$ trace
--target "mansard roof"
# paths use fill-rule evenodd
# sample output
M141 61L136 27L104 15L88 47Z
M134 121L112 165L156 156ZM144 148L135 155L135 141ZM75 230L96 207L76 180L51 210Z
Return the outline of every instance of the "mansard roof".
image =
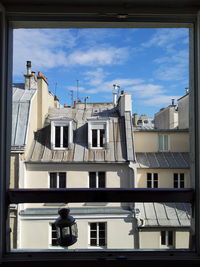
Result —
M28 129L29 117L30 105L31 107L31 101L33 97L36 92L37 91L33 89L27 90L24 89L24 84L14 84L13 89L12 113L12 132L11 149L14 150L18 150L24 149L24 147L26 143L26 138Z
M88 105L88 103L86 108L83 107L69 108L53 108L49 109L49 113L46 122L46 126L35 134L35 137L30 155L28 159L28 163L41 162L78 163L111 162L120 162L124 163L128 160L134 160L134 152L132 136L132 131L131 116L130 112L125 113L125 116L121 117L118 112L118 108L106 104L98 104L94 105ZM73 143L71 149L59 150L53 150L50 145L51 131L50 122L53 120L65 120L73 119ZM88 149L88 134L87 121L92 119L97 120L109 120L109 149Z
M139 168L190 168L190 165L189 152L155 152L157 153L149 152L145 152L147 153L141 152L137 152L136 155L136 160Z

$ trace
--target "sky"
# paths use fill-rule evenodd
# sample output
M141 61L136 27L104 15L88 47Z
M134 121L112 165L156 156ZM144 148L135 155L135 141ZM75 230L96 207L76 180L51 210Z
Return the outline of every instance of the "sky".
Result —
M13 83L24 82L24 75L26 72L26 61L30 60L32 63L32 70L36 72L40 71L48 78L49 90L58 96L61 104L72 105L72 91L74 100L78 98L83 102L85 97L89 97L87 102L112 102L113 97L112 92L113 88L113 84L118 84L121 90L131 94L133 103L132 108L132 112L140 115L145 114L151 117L162 108L171 104L171 99L175 99L176 104L177 99L184 95L188 86L189 74L189 30L184 28L164 28L144 29L146 28L96 29L18 29L14 30L13 73Z

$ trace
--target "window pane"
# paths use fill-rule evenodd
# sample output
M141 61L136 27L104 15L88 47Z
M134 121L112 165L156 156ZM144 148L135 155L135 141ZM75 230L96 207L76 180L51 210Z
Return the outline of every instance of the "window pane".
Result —
M165 245L166 243L166 232L165 231L161 231L161 245Z
M99 181L98 187L101 188L105 188L105 172L98 172L98 183Z
M105 223L99 223L99 230L105 230Z
M98 130L94 129L92 131L92 147L97 147L97 131Z
M60 147L60 140L61 142L60 137L60 129L61 131L60 126L55 126L55 147Z
M168 135L164 135L164 150L167 151L168 149Z
M158 174L156 173L154 173L154 185L153 183L154 188L158 188Z
M62 172L63 173L59 173L59 188L66 188L66 173Z
M97 224L95 223L91 223L90 225L90 229L93 230L97 230Z
M180 173L180 188L184 188L185 187L184 180L184 173Z
M178 188L178 173L174 173L174 188Z
M63 147L68 147L68 126L64 126L63 129Z
M90 239L90 245L93 246L97 246L97 239Z
M159 150L162 151L163 149L163 135L160 135L158 136L159 140Z
M151 173L147 173L147 188L151 188L152 186L152 174Z
M168 244L169 246L173 246L173 231L168 231Z
M89 187L92 188L96 188L96 172L90 172L89 175Z
M50 173L50 188L57 188L57 173Z
M99 241L99 246L105 246L105 238L100 238Z
M105 134L105 130L104 129L100 129L100 147L103 147L104 145Z

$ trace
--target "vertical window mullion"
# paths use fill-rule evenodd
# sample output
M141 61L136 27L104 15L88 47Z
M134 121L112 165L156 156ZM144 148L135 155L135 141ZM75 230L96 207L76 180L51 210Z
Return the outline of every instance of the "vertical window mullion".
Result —
M61 126L60 129L60 147L63 148L63 126Z
M100 147L100 129L97 129L97 147Z

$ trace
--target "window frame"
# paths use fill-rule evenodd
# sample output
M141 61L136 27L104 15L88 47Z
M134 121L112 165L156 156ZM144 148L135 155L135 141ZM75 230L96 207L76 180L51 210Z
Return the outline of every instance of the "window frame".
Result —
M88 187L91 188L106 188L106 172L104 171L91 171L89 172L88 173ZM104 173L105 177L104 175L104 181L105 187L99 187L99 173ZM94 187L90 187L90 173L95 173L95 182L96 186Z
M88 148L91 149L108 149L109 147L109 121L107 120L96 120L92 119L87 121L88 125ZM102 125L105 132L104 133L104 137L105 139L103 143L103 146L100 146L100 130L102 130ZM97 130L97 146L93 146L93 130Z
M93 222L91 220L88 224L88 240L89 238L88 246L89 248L98 249L105 249L107 246L107 222L103 221L97 221ZM102 223L105 225L105 246L100 246L99 243L99 224ZM91 224L94 223L97 225L97 231L96 229L97 235L97 244L96 246L92 245L91 244Z
M168 134L158 134L158 151L161 152L166 152L170 151L170 135ZM165 149L165 137L167 137L167 149ZM162 144L160 147L160 142L160 140Z
M54 150L64 150L71 149L73 141L72 128L72 120L52 120L51 123L51 148ZM67 131L68 137L68 142L67 147L63 147L63 127L66 127L64 126L68 127L68 133ZM58 127L60 127L60 147L58 147L57 148L55 139L56 137L56 132L55 128Z
M182 173L178 172L180 173L173 173L173 182L174 188L180 188L185 188L185 177L185 173L181 172ZM179 186L175 187L175 175L177 175L177 185ZM183 175L183 180L182 182L181 179L181 175ZM184 186L182 187L181 184L183 181L183 184Z
M190 28L190 86L191 90L190 97L190 101L191 145L191 173L193 190L191 193L195 199L199 199L200 191L199 175L200 173L200 155L199 157L200 145L200 113L200 75L199 70L200 68L200 15L197 11L188 11L183 12L179 10L171 8L168 12L153 8L150 10L143 8L136 11L130 8L125 12L132 14L128 20L126 15L122 16L118 13L122 11L115 5L110 15L110 7L106 7L102 8L94 7L90 9L76 6L75 13L73 8L65 9L70 15L63 14L63 7L59 12L58 8L53 9L52 6L46 7L43 14L40 7L32 6L12 6L6 9L0 3L0 33L1 37L0 54L0 70L1 99L0 111L1 116L0 120L1 126L0 136L1 158L0 165L0 186L1 190L0 203L0 245L1 255L0 262L20 262L22 263L30 261L44 261L44 255L48 261L63 260L69 262L74 262L74 260L82 260L81 264L87 260L98 261L99 259L120 260L129 260L131 266L133 262L144 263L157 263L183 261L187 259L187 264L200 263L200 215L200 205L199 201L194 201L193 217L192 224L192 237L195 247L190 251L183 250L170 252L148 251L116 251L92 254L88 252L84 255L80 252L75 259L73 253L55 253L52 259L52 253L42 252L27 252L25 251L13 253L8 252L7 220L8 208L9 204L17 202L17 200L24 191L19 189L17 199L13 196L17 193L9 189L9 168L11 116L11 110L12 96L9 90L11 84L12 64L12 28L24 26L28 28L31 27L55 27L59 25L71 27L95 27L96 25L102 27L117 27L130 27L186 27ZM170 190L159 196L154 192L162 200L168 194L172 195L175 191ZM174 197L176 200L177 192L180 197L185 190L176 190ZM26 192L26 200L33 196L33 192ZM138 190L132 190L133 201L135 201L135 194L138 195ZM96 192L90 195L90 200L95 196ZM128 195L123 194L125 202ZM144 191L141 200L145 200ZM117 194L112 195L116 201ZM53 198L57 197L55 190ZM95 8L101 12L94 12ZM105 16L101 16L103 11ZM53 192L48 191L48 195ZM105 191L99 190L100 193ZM173 260L171 256L173 252ZM38 190L35 193L37 196ZM107 194L101 197L106 197Z
M172 230L161 230L160 233L160 247L163 248L167 248L171 249L169 248L174 248L175 246L175 241L176 243L175 237L176 235L175 234L176 232ZM170 245L169 244L169 233L173 234L172 235L172 243L174 244ZM165 243L167 244L162 244L162 233L166 234L165 235Z
M48 188L58 188L56 189L62 188L66 188L67 186L67 173L65 172L49 172L48 175ZM51 183L51 173L57 174L56 175L56 187L50 187ZM65 187L61 187L59 186L60 184L60 173L64 173L65 175Z
M159 188L159 182L158 173L154 173L156 172L152 173L148 172L147 175L147 188L154 188ZM151 186L150 187L148 186L148 182L152 183L151 184ZM151 175L151 179L148 179L148 175ZM157 183L157 186L154 185ZM155 177L156 176L158 177Z

